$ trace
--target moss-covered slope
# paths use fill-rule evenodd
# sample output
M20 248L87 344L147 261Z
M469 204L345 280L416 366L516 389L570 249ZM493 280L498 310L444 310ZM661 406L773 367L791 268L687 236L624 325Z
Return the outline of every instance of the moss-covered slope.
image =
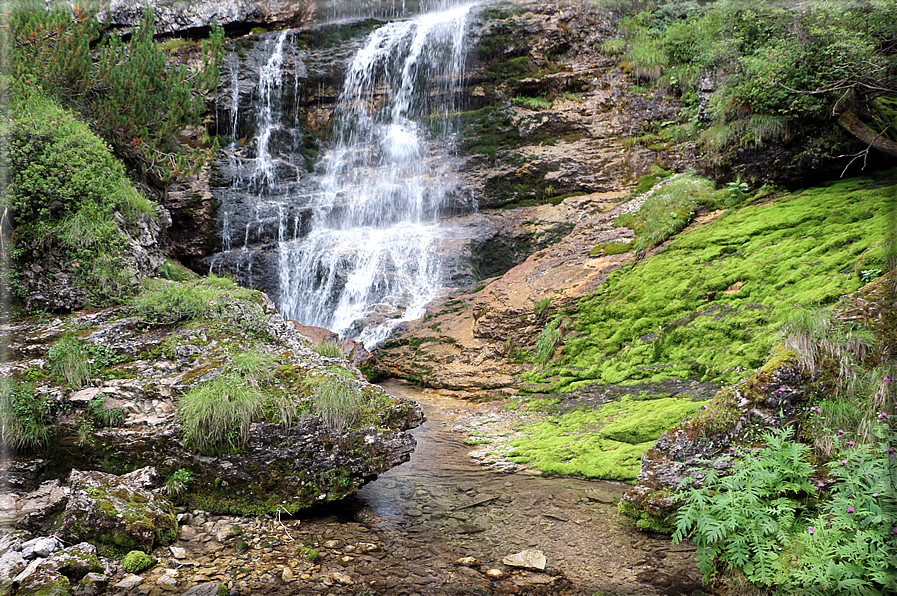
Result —
M569 391L594 383L656 382L666 379L693 379L730 383L763 363L786 313L796 305L830 304L882 272L889 229L893 231L896 173L892 171L880 175L854 179L791 193L783 193L727 211L709 223L693 226L637 265L615 273L599 291L576 304L567 313L576 317L576 331L567 338L561 357L542 372L530 374L529 391Z

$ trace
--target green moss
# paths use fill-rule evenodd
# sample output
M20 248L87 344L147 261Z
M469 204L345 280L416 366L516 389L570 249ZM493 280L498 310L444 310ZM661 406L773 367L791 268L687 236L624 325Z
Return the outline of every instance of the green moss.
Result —
M666 397L651 399L638 399L632 396L624 396L620 401L603 404L595 409L579 409L524 428L527 437L514 440L511 445L515 447L509 458L519 463L531 463L533 468L546 473L608 479L629 482L635 481L640 467L640 457L662 433L679 421L698 412L703 402Z
M895 188L871 178L860 178L780 196L769 203L730 210L714 221L682 233L661 251L638 264L613 273L599 291L584 299L572 311L577 316L576 335L566 340L562 356L543 371L528 374L525 379L542 392L569 391L585 385L685 379L730 383L763 364L787 312L799 305L830 304L861 285L853 266L871 247L882 245L889 229L888 201Z
M608 256L620 254L623 254L630 251L632 246L632 242L623 242L613 241L596 245L589 253L591 255L599 255Z
M126 571L130 573L138 573L150 567L156 563L155 559L142 551L136 550L132 550L121 560L121 567Z
M666 534L672 534L676 527L674 515L668 514L656 514L643 507L621 500L618 505L620 514L634 520L636 527L642 530Z

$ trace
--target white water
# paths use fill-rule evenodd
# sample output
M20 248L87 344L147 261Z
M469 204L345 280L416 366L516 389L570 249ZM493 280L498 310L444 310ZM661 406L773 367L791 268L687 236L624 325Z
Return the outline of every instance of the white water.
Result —
M449 192L451 138L447 114L456 110L454 89L463 76L465 19L470 7L464 6L388 24L374 31L351 62L335 115L333 141L324 158L324 175L308 234L299 240L279 232L279 308L284 317L358 338L370 348L384 340L398 323L418 318L444 285L442 265L434 255L443 235L438 218ZM426 126L433 123L443 136L436 138Z

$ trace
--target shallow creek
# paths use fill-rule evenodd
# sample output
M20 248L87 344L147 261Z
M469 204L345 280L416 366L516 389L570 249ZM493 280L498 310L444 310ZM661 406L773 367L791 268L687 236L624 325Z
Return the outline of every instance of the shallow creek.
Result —
M472 448L464 444L465 435L455 429L455 419L478 406L405 384L390 382L383 386L388 392L415 400L423 406L429 421L413 432L418 444L411 461L389 471L360 491L357 499L365 505L355 516L383 535L387 551L414 563L433 580L431 587L460 588L439 577L446 569L458 574L457 558L473 556L483 565L471 570L484 579L480 572L495 568L511 574L496 593L504 593L514 584L524 590L552 580L555 590L559 592L565 581L548 579L560 573L567 580L565 593L591 595L598 591L633 595L689 593L698 588L691 549L684 545L672 546L668 538L648 535L630 528L617 511L617 502L627 487L623 484L564 478L548 478L524 473L500 473L487 470L466 456ZM548 559L546 574L517 571L501 563L505 556L527 549L541 550ZM463 575L468 581L478 579L471 572Z

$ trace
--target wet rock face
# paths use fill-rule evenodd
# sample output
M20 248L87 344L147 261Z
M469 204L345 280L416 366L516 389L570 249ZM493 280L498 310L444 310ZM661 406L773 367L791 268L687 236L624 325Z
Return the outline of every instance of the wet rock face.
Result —
M150 7L154 9L157 34L172 33L189 34L193 31L205 31L216 21L220 26L247 28L253 25L279 25L299 22L313 13L314 7L313 3L304 3L291 0L277 0L265 2L247 2L232 0L218 1L204 0L188 2L179 2L175 0L111 0L106 7L106 23L113 27L129 29L138 26L145 8Z

